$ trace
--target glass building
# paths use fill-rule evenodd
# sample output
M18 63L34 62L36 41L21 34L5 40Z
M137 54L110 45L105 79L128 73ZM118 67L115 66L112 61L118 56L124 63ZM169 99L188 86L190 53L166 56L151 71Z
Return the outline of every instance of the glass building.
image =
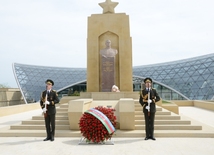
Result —
M148 65L137 66L133 67L133 91L140 91L143 87L143 80L147 77L153 78L153 87L157 89L157 91L163 100L214 100L214 54L209 54L207 55L201 56L177 61ZM86 91L86 68L65 68L59 67L39 66L13 63L13 71L18 85L26 103L30 103L35 102L40 100L41 93L45 88L45 81L50 78L55 82L54 88L58 93L60 97L67 95L73 95L77 94L82 91Z

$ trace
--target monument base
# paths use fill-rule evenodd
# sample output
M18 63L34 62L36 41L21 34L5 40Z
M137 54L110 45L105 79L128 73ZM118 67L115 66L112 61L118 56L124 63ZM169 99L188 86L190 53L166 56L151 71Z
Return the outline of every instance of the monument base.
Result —
M140 96L139 92L81 92L80 94L80 98L90 98L94 100L119 100L121 98L126 98L139 99L139 94Z
M139 98L138 92L129 93L123 92L93 92L89 93L87 92L85 93L80 93L80 99L73 100L69 101L68 113L70 128L72 130L78 130L79 128L79 121L81 117L84 112L91 108L94 108L100 106L111 108L115 109L115 113L117 124L117 128L124 130L134 130L135 114L135 100Z
M82 137L79 142L78 145L114 145L114 140L113 142L112 138L106 141L101 142L97 143L91 142L86 142L88 141L84 138L86 137Z

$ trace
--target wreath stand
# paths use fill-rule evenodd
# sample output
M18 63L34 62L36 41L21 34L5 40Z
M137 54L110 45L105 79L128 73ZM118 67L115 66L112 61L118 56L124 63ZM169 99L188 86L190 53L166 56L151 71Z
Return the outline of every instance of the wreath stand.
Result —
M95 145L114 145L114 140L113 142L112 138L107 140L108 141L98 142L100 143L92 142L87 142L86 138L85 137L81 137L79 142L78 145L90 145L88 144L92 145L90 144Z

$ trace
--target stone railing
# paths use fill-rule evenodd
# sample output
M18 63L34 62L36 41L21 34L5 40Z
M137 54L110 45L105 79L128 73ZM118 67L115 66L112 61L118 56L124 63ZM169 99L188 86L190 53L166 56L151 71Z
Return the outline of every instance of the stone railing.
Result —
M20 105L8 106L4 107L0 107L0 117L3 116L11 115L14 114L26 112L32 110L40 109L41 107L40 108L40 103L36 102L38 103L24 104Z
M17 88L0 88L0 107L6 106L17 105L24 104L24 101L21 94L20 90Z

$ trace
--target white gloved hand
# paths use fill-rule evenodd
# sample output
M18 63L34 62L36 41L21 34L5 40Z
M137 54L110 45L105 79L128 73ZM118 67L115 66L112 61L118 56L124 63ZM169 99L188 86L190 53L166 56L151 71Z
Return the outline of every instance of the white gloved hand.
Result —
M49 105L50 103L51 102L47 101L43 104Z
M150 98L147 102L148 104L152 103L152 100Z
M45 114L47 110L46 108L45 108L42 109Z
M145 109L150 110L150 107L148 106L145 107L147 108Z

